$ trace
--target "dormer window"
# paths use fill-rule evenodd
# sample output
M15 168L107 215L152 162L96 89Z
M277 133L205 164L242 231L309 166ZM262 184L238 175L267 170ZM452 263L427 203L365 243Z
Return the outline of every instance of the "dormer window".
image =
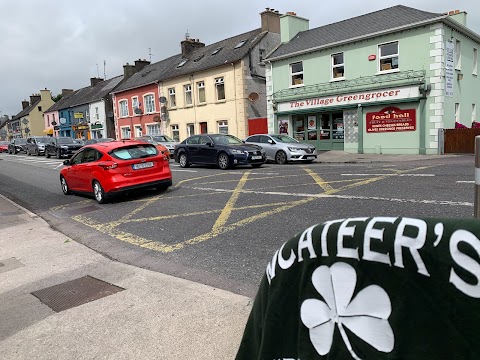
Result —
M201 55L194 59L194 62L198 62L200 60L204 57L204 54Z
M223 48L221 47L217 48L211 53L211 55L215 55Z
M242 47L247 41L248 40L243 40L239 42L234 48L236 49Z
M187 59L183 59L177 66L177 68L179 68L185 65L188 60Z

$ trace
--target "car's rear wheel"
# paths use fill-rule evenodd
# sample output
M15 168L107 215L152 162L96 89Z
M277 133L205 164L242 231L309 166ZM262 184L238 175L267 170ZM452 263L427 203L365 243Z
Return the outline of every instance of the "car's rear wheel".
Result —
M280 150L280 151L277 152L275 156L275 160L277 164L282 164L282 165L286 163L287 161L287 156L285 152Z
M65 195L71 195L72 193L72 192L69 188L68 184L66 180L62 175L60 178L60 179L62 190Z
M92 184L93 188L94 195L96 200L99 204L103 204L107 202L108 201L108 197L106 193L100 183L96 180L94 180Z
M252 164L250 165L254 168L258 168L262 166L264 164Z
M218 155L217 163L220 169L225 170L229 168L229 159L227 154L226 153L222 153Z
M179 155L179 163L182 168L185 168L190 166L189 162L188 161L187 155L183 152Z

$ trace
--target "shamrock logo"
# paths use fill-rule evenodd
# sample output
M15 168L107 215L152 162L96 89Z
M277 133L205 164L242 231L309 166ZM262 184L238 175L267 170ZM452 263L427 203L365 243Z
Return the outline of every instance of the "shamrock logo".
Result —
M380 287L376 285L370 285L362 290L352 299L357 279L355 269L347 263L334 263L330 268L326 266L320 266L312 273L312 284L326 302L316 299L308 299L303 302L300 309L302 322L309 330L310 339L317 352L322 356L327 354L331 348L335 326L337 324L342 338L347 348L354 359L361 360L355 353L345 331L344 326L360 338L379 351L387 353L392 351L394 347L394 333L388 321L391 311L391 303L388 294Z

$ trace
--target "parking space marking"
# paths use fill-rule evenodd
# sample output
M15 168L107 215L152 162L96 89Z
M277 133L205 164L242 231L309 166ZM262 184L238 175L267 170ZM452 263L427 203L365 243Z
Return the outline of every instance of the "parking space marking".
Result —
M381 176L385 175L390 176L398 176L421 177L433 177L436 175L434 174L373 174L369 173L357 174L350 174L346 173L344 174L339 174L342 176Z
M372 197L363 197L337 194L342 191L373 183L387 178L395 174L383 174L369 178L342 180L337 180L330 182L326 181L318 174L306 167L302 167L306 174L312 178L313 182L305 185L317 185L324 191L321 193L305 194L269 191L250 190L244 188L247 182L263 179L251 177L252 172L238 173L243 175L240 179L204 182L207 184L236 181L235 189L219 189L197 186L199 180L226 175L234 175L234 173L219 173L183 180L177 183L173 188L185 187L191 189L207 191L207 193L177 196L173 194L169 197L169 192L143 200L136 200L142 204L118 220L106 223L100 223L83 215L74 216L73 219L121 241L152 250L167 253L181 249L187 246L210 240L218 236L254 222L321 198L330 198L374 200L467 206L474 206L470 203L442 201ZM181 242L170 245L144 238L118 229L119 225L127 223L162 220L190 216L203 215L206 214L219 214L215 220L210 231ZM132 217L161 198L175 198L213 194L229 193L233 193L222 209L216 209L177 214L137 218ZM267 203L234 208L241 194L253 194L251 193L302 197L302 199L292 201ZM233 212L240 210L258 208L269 208L273 208L248 217L227 225L228 220ZM415 168L402 170L393 170L396 175L410 173L430 168L435 166L424 166ZM330 184L339 183L348 183L335 189ZM285 175L280 177L299 176L299 173L294 175ZM194 186L189 186L189 182L196 182Z

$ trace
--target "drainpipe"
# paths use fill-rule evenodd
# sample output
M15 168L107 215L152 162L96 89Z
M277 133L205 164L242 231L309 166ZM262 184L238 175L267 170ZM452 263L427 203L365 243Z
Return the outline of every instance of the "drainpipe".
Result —
M240 138L239 131L238 121L237 102L237 96L236 77L236 72L235 65L232 61L231 65L233 66L234 78L234 96L235 114L235 121L237 132L237 136L239 136Z

